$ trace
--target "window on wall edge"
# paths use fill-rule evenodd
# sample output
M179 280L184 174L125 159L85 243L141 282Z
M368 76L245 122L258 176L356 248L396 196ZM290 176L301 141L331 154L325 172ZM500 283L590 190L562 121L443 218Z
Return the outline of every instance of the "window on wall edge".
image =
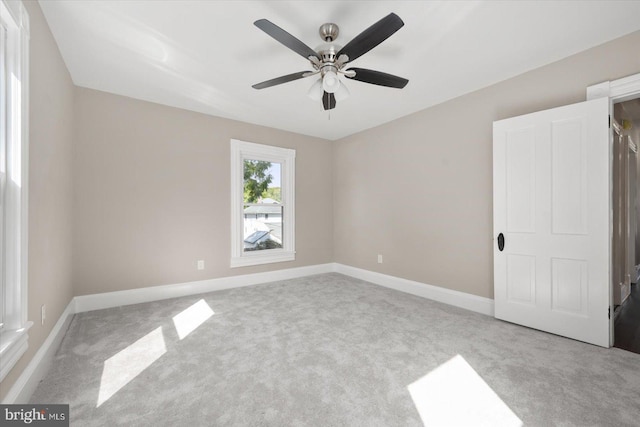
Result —
M32 323L27 320L27 252L28 150L28 57L29 19L23 4L17 1L0 0L0 382L4 379L28 348L28 331Z
M230 264L231 268L295 260L295 150L231 139L230 143L231 149L231 260Z

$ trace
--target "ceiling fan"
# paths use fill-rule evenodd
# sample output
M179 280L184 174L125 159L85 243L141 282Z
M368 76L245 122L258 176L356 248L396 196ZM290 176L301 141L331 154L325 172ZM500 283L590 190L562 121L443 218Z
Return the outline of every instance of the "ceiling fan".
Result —
M373 70L358 68L344 68L347 64L363 55L381 43L401 28L405 24L396 14L391 13L362 32L343 47L334 43L340 31L335 23L325 23L320 27L319 32L324 43L314 50L284 30L266 19L261 19L254 22L257 27L279 42L310 61L313 70L297 72L272 79L253 85L254 89L262 89L319 74L320 78L312 85L308 93L309 97L317 101L321 99L325 110L335 109L336 102L348 97L349 91L338 77L343 74L346 78L376 85L394 88L404 88L409 80L397 76Z

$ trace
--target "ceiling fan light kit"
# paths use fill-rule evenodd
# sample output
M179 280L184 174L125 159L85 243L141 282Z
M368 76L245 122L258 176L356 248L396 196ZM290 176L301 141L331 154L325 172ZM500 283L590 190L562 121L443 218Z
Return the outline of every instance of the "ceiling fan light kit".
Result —
M324 92L323 85L323 80L320 78L311 86L308 92L308 95L311 100L316 101L320 101L322 98Z
M336 92L335 91L334 96L337 102L340 102L346 99L351 94L346 85L342 84L341 84L338 88Z
M397 76L377 71L359 68L343 69L346 65L369 51L384 41L402 27L404 23L396 14L391 13L365 30L343 47L334 43L339 33L339 26L334 23L326 23L320 26L319 33L324 43L314 50L278 26L265 19L261 19L254 22L256 26L273 38L309 61L313 70L298 72L272 79L253 85L254 89L262 89L299 79L320 74L320 78L311 87L308 92L308 96L315 101L322 100L323 107L326 111L335 108L336 102L346 99L350 93L345 84L340 80L339 76L371 84L394 88L404 88L409 80Z
M323 83L322 85L325 92L331 93L335 93L338 89L340 85L340 81L339 81L337 73L332 70L328 70L330 71L325 72L323 78Z

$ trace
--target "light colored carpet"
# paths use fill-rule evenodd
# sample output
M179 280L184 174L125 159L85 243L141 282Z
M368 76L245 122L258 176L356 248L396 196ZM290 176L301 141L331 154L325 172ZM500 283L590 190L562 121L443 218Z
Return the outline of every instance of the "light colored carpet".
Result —
M617 349L604 349L496 320L489 317L402 293L335 273L143 304L76 314L50 371L32 397L32 403L70 403L72 426L130 425L179 426L216 425L407 426L416 425L526 425L537 426L566 425L637 425L640 421L640 355Z

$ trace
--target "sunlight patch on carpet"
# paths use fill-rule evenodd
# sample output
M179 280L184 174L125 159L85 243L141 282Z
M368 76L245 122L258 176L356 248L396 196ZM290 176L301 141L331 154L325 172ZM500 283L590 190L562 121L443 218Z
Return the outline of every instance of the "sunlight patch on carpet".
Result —
M451 426L469 425L478 426L498 426L519 427L524 424L466 361L462 356L457 355L407 387L424 425Z
M206 302L202 299L173 317L173 322L180 340L181 340L187 336L202 324L214 314L214 312Z
M146 335L105 361L103 369L97 403L96 407L100 407L104 403L158 359L167 351L161 326Z

